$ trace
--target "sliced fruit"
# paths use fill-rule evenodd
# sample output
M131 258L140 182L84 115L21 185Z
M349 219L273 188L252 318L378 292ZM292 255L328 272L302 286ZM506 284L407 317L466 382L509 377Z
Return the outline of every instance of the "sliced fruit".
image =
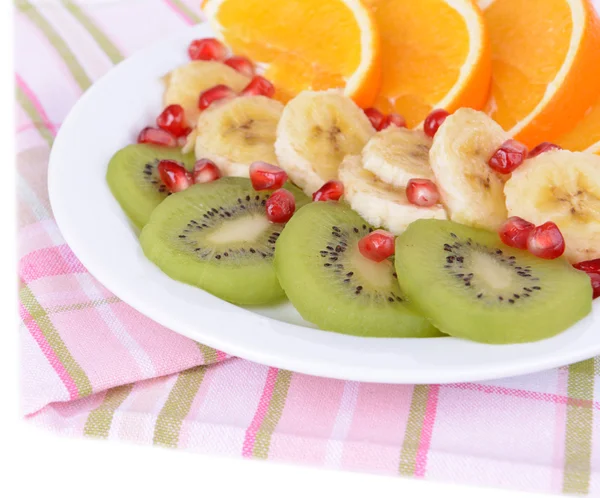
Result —
M291 0L283 2L275 0L210 0L203 3L203 9L216 33L237 54L247 56L265 69L264 76L274 83L277 91L276 98L285 102L306 89L321 90L339 87L361 107L369 107L378 92L381 74L379 40L377 26L370 12L357 0ZM290 21L299 29L291 29Z
M510 215L521 217L537 225L552 221L558 226L566 242L565 254L572 263L600 257L600 157L590 153L556 150L541 154L525 161L523 165L514 172L505 187L506 203Z
M382 47L382 84L375 105L383 112L395 111L405 117L409 127L413 127L422 122L432 109L441 108L451 111L463 107L482 108L488 98L491 73L491 56L487 30L480 11L475 2L468 0L368 0L364 1L372 10L380 30Z
M503 190L504 182L503 177L491 169L487 163L494 153L509 137L497 123L483 113L464 107L448 117L440 127L434 138L430 154L430 161L443 202L448 210L451 220L471 226L497 230L507 217Z
M284 294L278 282L273 265L273 255L276 241L283 228L283 224L271 223L267 218L264 207L271 193L258 193L253 190L249 180L240 178L224 178L213 182L195 185L184 191L171 196L154 211L149 222L142 231L140 237L141 246L146 256L171 278L199 287L233 304L250 305L266 304L284 299ZM300 205L309 201L298 189L290 186Z
M202 113L198 121L195 149L196 158L207 158L215 162L226 176L236 176L249 177L249 164L255 161L262 161L277 165L277 159L274 148L277 126L284 107L281 103L263 96L242 96L231 100L215 103L208 109Z
M286 105L277 129L277 137L275 148L280 166L285 169L292 181L303 189L307 194L311 194L322 186L326 181L337 179L340 163L347 154L358 154L370 138L375 132L369 120L361 109L348 98L335 91L318 92L304 91Z
M397 127L391 127L375 134L367 143L362 152L362 159L364 168L377 176L380 180L396 187L404 188L412 178L435 179L429 161L429 153L432 142L421 130L409 130Z
M593 106L577 124L569 131L556 140L556 143L566 149L574 151L583 151L600 154L600 101L597 101Z
M446 219L447 215L441 204L431 207L421 207L413 204L408 200L405 189L396 188L377 179L374 175L363 168L360 156L346 156L339 170L339 177L344 185L345 197L352 208L375 227L383 227L395 234L402 233L410 223L418 219L427 218Z
M331 202L319 202L307 205L298 211L285 227L276 244L275 265L280 283L294 306L305 319L326 330L347 334L371 337L432 337L438 335L437 331L424 319L413 311L406 302L395 277L392 261L377 263L362 256L358 248L359 240L372 230L363 219L343 204Z
M190 171L194 164L194 155L185 155L175 149L144 144L126 146L114 155L109 163L106 178L111 191L127 215L138 228L142 228L147 222L153 210L170 194L167 188L161 180L157 170L157 166L161 160L171 160L183 165Z
M200 112L198 106L199 97L202 92L218 85L226 85L238 93L249 83L250 79L234 69L220 62L214 61L194 61L177 68L165 77L166 88L164 95L164 105L178 104L182 106L189 126L195 127Z
M565 259L542 260L524 251L504 246L497 234L447 221L419 220L411 225L396 241L395 265L400 285L413 305L441 331L452 336L485 343L500 344L529 342L551 337L563 331L589 313L591 309L592 293L588 276L572 268Z
M531 148L545 140L555 140L571 130L597 100L600 83L600 66L597 62L597 55L600 51L600 22L590 0L495 0L483 11L491 38L493 79L491 98L487 106L491 116L516 139Z

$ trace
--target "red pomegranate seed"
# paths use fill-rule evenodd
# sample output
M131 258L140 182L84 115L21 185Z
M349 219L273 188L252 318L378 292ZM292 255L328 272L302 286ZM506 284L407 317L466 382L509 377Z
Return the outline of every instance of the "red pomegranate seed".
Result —
M156 128L146 127L139 134L137 139L137 143L144 144L150 144L168 147L177 147L177 138L172 135L166 131Z
M312 197L313 201L338 201L344 193L344 187L342 182L336 180L332 180L325 183L320 189L313 193Z
M565 252L565 242L561 232L557 225L552 222L547 222L542 225L533 228L529 234L527 241L527 248L529 252L538 257L545 259L554 259L559 257Z
M375 230L362 238L358 243L358 247L360 252L364 257L377 262L383 261L395 253L395 241L394 236L392 233L382 230Z
M173 136L178 137L186 136L190 132L190 128L187 125L185 118L185 113L183 107L177 104L173 104L166 107L158 117L156 123L159 128L172 134Z
M528 237L530 233L535 227L535 225L517 216L513 216L508 219L500 228L498 233L503 243L511 247L522 249L526 249Z
M406 191L407 200L412 204L423 207L430 207L440 202L440 195L436 185L431 181L427 179L410 179L407 184Z
M188 171L180 164L174 161L168 160L163 160L158 163L157 170L162 181L170 192L174 193L182 191L188 188L192 184L192 180Z
M232 56L224 61L224 63L239 72L250 78L254 76L255 69L253 64L248 58L241 56Z
M295 199L292 193L285 189L282 188L272 193L266 202L266 212L268 220L274 223L286 223L293 216L295 209Z
M600 273L589 273L591 274L587 274L590 276L593 292L593 299L600 297Z
M205 91L200 94L198 106L200 110L204 110L210 106L215 101L227 98L232 98L237 96L236 92L226 85L221 84L213 87Z
M368 108L363 110L368 119L370 120L371 124L376 131L380 131L383 127L386 116L376 108Z
M268 163L260 161L252 163L249 168L251 182L254 189L258 191L265 190L275 190L281 188L287 180L288 176L284 170L278 167Z
M253 77L250 83L242 90L241 94L247 96L260 95L272 98L275 93L275 87L270 81L265 78L258 75Z
M224 60L227 56L227 50L225 46L215 38L206 38L204 39L198 39L191 42L188 48L189 57L193 60Z
M590 260L577 263L573 265L576 269L590 273L600 273L600 258L596 259Z
M424 122L424 131L429 137L433 138L439 128L445 120L449 115L449 113L442 109L435 109L427 116Z
M494 170L502 174L507 174L511 173L524 162L528 155L528 150L525 145L513 139L509 139L504 142L494 153L487 163Z
M193 182L196 184L204 183L208 183L216 180L222 177L222 174L220 170L216 165L216 164L208 159L199 159L195 164L194 169L192 174Z
M406 121L404 117L396 113L392 113L385 116L384 120L381 126L381 129L385 129L392 125L399 127L406 127Z
M587 273L591 280L592 287L593 291L593 299L600 297L600 258L582 262L572 265L577 269L583 271Z
M539 144L529 152L528 158L532 158L537 156L545 152L553 150L559 150L563 149L559 146L550 142L543 142Z

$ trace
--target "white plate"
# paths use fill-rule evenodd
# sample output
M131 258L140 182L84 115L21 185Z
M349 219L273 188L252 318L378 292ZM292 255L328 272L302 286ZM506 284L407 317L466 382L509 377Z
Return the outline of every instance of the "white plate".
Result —
M50 159L49 186L52 207L59 226L67 242L80 260L95 277L116 295L148 317L181 334L234 355L261 363L304 373L349 380L394 383L442 383L480 380L525 374L589 358L600 353L600 302L596 302L592 314L567 331L549 340L522 345L490 346L449 338L423 339L365 339L317 330L303 320L289 304L271 308L244 309L225 302L201 290L170 279L143 256L135 232L109 190L105 180L106 169L110 158L118 149L134 141L139 130L153 121L161 109L162 76L178 65L186 62L186 46L192 38L211 35L206 25L184 30L179 34L135 55L115 68L91 88L74 107L57 136Z

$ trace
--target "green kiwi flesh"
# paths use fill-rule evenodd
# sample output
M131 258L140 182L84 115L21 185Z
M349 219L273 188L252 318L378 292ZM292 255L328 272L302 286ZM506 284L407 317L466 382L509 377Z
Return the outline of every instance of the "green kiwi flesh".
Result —
M199 287L231 303L242 305L256 305L276 302L284 298L284 293L276 277L273 262L275 243L283 228L282 224L270 223L266 217L265 204L271 193L254 191L248 179L229 177L209 183L195 185L184 191L169 196L155 209L140 236L141 246L146 256L171 278ZM301 206L310 201L300 190L289 183L284 186L295 195L297 205Z
M275 254L275 266L279 280L288 297L303 318L326 330L352 335L372 337L433 337L441 335L430 323L411 308L400 290L391 261L376 263L363 257L358 250L358 241L372 229L362 218L343 203L325 202L316 202L307 205L298 211L286 225L277 242Z
M538 258L525 251L503 245L497 234L448 221L434 220L418 220L396 239L395 264L400 286L418 310L443 332L452 336L489 344L504 344L536 341L556 335L587 315L591 311L592 293L589 278L585 273L576 270L563 258L548 260Z
M109 163L106 179L112 193L135 226L142 228L147 222L153 210L170 194L160 179L156 170L159 161L166 159L178 162L185 166L188 170L192 170L195 160L193 154L184 155L178 149L142 144L128 145L116 153Z

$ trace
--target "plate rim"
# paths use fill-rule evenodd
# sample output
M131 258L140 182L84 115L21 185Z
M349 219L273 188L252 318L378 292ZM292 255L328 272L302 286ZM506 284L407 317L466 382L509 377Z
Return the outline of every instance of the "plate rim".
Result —
M175 316L169 316L159 307L152 307L121 278L108 271L89 247L89 240L83 240L78 233L78 223L74 218L78 206L66 205L63 171L71 136L80 114L109 81L169 46L176 46L196 36L211 34L210 30L205 23L181 31L137 52L112 68L89 88L73 106L60 129L51 150L48 171L48 186L50 202L57 225L63 237L75 255L94 278L123 301L154 321L175 332L230 354L256 362L301 373L345 380L401 384L445 383L482 381L532 373L587 359L600 353L600 337L594 345L574 346L564 353L545 357L531 357L503 367L481 364L477 369L417 371L396 365L393 369L377 369L373 365L323 364L324 358L300 358L289 354L283 357L274 350L257 349L221 337L223 332L213 320L212 326L192 331L188 322ZM209 310L222 318L240 322L235 316L240 315L242 322L249 320L268 328L276 328L275 334L289 334L288 340L300 334L305 336L303 341L295 341L297 345L308 342L315 347L310 338L316 334L333 334L265 317L223 301L203 291L170 279L154 266L155 272L149 270L155 281L177 289L188 288L183 294L188 295L190 290L215 308ZM342 336L334 340L345 347L369 348L369 341L402 341L405 346L415 341L429 345L434 349L441 344L445 348L452 342L467 342L452 338L408 339L370 339ZM493 349L500 355L502 350L521 347L526 345L493 346L476 343L468 343L467 349ZM600 303L595 303L593 312L586 319L596 328L600 322ZM120 222L129 223L121 210ZM141 265L149 269L150 261L142 261ZM542 342L551 341L569 331ZM117 202L110 196L109 204ZM138 243L137 253L142 253Z

